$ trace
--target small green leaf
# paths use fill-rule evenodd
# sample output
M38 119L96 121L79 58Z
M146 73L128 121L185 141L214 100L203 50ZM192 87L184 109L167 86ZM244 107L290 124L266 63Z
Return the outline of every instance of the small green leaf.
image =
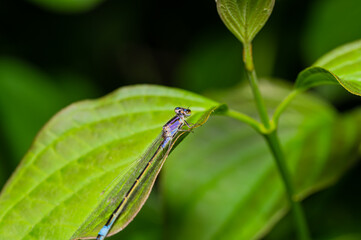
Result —
M214 117L207 124L207 129L199 129L196 136L190 136L174 153L170 158L183 159L179 162L169 159L162 174L162 184L167 206L167 237L173 239L260 239L287 213L288 207L284 187L271 154L263 138L247 125L222 117ZM285 113L280 122L279 133L286 157L287 163L291 171L296 189L296 199L302 199L309 195L334 183L356 160L358 146L361 139L361 128L357 119L340 117L334 109L319 99L309 95L302 94L297 96ZM257 114L252 95L247 87L225 92L222 100L252 116ZM261 90L271 112L289 91L289 89L278 86L273 82L268 84L262 83Z
M242 43L247 44L251 42L256 35L264 25L268 19L273 9L275 1L273 0L217 0L217 7L218 13L224 23L227 27Z
M91 9L95 7L99 4L105 0L28 0L46 9L53 11L59 12L70 13L83 12Z
M95 236L100 224L105 222L109 216L104 213L104 200L108 194L101 194L104 189L108 189L107 193L120 190L130 184L126 181L131 170L136 168L137 161L161 131L162 127L174 114L173 108L179 106L191 107L193 113L188 122L205 121L204 117L208 116L219 104L201 96L182 90L150 85L140 85L131 87L124 87L100 99L80 102L67 107L48 122L38 135L29 151L1 193L0 198L0 239L68 239L72 237ZM139 210L147 197L159 169L151 172L152 179L140 186L140 190L124 213L124 217L112 228L112 233L119 231L126 226ZM115 178L121 182L111 182Z
M320 58L313 66L302 71L298 76L295 85L296 89L305 90L309 88L325 84L336 84L338 83L350 92L356 95L361 95L361 40L339 47Z

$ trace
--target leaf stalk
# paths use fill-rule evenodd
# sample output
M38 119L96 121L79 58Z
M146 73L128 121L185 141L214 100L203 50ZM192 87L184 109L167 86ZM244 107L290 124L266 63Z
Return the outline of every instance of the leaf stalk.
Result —
M253 93L257 107L261 120L265 128L269 129L271 125L269 119L266 108L265 109L264 101L261 94L258 86L258 82L256 74L254 67L252 53L252 47L251 43L246 43L248 44L244 44L243 57L244 62L247 74L247 77Z
M278 136L276 131L274 131L269 134L264 135L264 136L273 155L285 187L287 198L289 202L292 211L297 232L300 240L307 240L311 239L310 236L308 227L304 212L300 202L296 200L294 187L292 183L292 179L285 160L284 156Z
M258 121L247 115L231 109L229 109L225 114L225 115L240 121L245 123L247 124L257 131L258 132L265 133L268 131L264 128L263 124L259 123Z
M278 106L275 111L272 118L272 122L273 122L275 126L278 126L278 123L280 115L281 115L290 103L301 91L299 90L294 90L290 92Z
M275 160L279 172L285 188L288 201L292 210L295 224L299 239L300 240L309 240L310 236L305 216L300 202L296 201L295 197L295 192L290 172L287 166L282 148L277 134L278 118L293 98L297 95L298 91L293 91L280 105L276 110L271 122L270 120L265 106L264 101L259 89L257 76L254 67L252 53L252 46L250 42L244 45L243 54L243 60L244 62L248 80L250 84L254 97L259 115L264 127L265 131L261 131L261 127L259 132L264 136Z

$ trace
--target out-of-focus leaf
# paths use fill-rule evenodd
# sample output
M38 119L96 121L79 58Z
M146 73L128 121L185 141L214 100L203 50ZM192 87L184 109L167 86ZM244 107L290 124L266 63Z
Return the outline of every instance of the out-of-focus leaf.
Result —
M180 85L198 92L213 89L225 88L233 86L243 77L243 69L239 67L242 60L242 48L238 41L231 36L214 41L210 40L206 40L203 36L200 40L193 42L193 46L186 55L177 72L175 75ZM213 39L213 37L209 37L208 39Z
M357 207L361 201L361 195L354 191L359 188L359 182L354 180L359 180L359 173L361 169L360 163L358 163L349 170L335 185L326 190L320 192L305 200L302 205L303 205L312 234L312 239L327 240L336 238L344 239L348 236L355 236L353 237L361 236L361 228L360 230L361 220L359 217L361 214L361 209ZM272 230L264 240L296 239L292 213L290 212ZM353 118L356 122L361 122L361 108L346 113L343 117L348 118Z
M167 229L169 229L168 239L257 239L265 235L284 214L288 209L284 188L270 152L261 136L247 126L223 117L212 118L195 136L189 137L174 153L166 165L163 173L162 184L167 205ZM360 140L360 124L353 119L345 119L337 115L333 108L316 98L309 95L299 95L287 110L280 122L279 133L286 157L288 165L291 170L297 194L296 198L301 199L335 182L355 160L356 150ZM256 114L252 96L247 88L242 90L238 89L225 93L221 98L232 105L240 106L239 109L251 115ZM289 90L278 86L262 83L261 89L271 113Z
M105 0L29 0L29 1L34 3L45 9L58 12L71 13L83 12L91 9L95 7L99 4Z
M242 48L238 41L231 36L219 38L215 37L213 33L205 32L201 32L196 40L192 42L192 46L181 61L180 65L175 73L175 77L178 81L179 85L197 92L204 92L210 89L223 89L231 87L238 83L244 76L244 70L239 66L242 61ZM272 75L275 58L275 51L277 48L274 37L271 32L262 32L260 37L254 40L254 48L253 52L258 76L268 76Z
M218 13L226 26L239 40L245 44L251 42L256 35L264 25L270 16L274 6L275 0L216 0Z
M361 40L339 47L320 58L313 66L302 71L298 76L295 85L296 89L304 90L316 86L324 84L341 84L345 89L354 94L361 95Z
M96 91L94 86L90 83L74 75L61 76L56 84L50 77L39 70L27 63L13 58L3 57L0 61L0 108L1 118L0 122L3 134L3 138L6 142L7 150L16 165L29 147L36 133L40 128L52 115L63 107L72 102L87 97L94 96ZM11 161L11 159L6 160Z
M361 235L357 234L346 234L348 235L344 235L335 237L326 238L329 240L357 240L361 239Z
M310 12L306 15L307 17L307 21L304 33L300 35L303 36L303 41L300 42L303 44L303 54L308 63L311 64L320 56L341 45L361 38L361 31L357 30L361 28L361 15L359 11L361 8L361 1L357 0L321 0L310 2L309 6Z
M100 219L94 220L94 210L103 205L103 201L107 194L101 194L108 184L110 193L117 188L131 184L127 182L111 182L116 176L120 176L119 181L134 169L137 161L147 148L160 132L163 124L174 115L173 110L175 106L191 106L194 113L190 121L195 123L206 113L220 105L215 102L195 94L181 90L156 86L141 85L132 87L124 87L100 99L80 102L70 106L59 113L47 123L38 135L29 151L2 191L0 198L0 239L69 239L76 232L74 237L96 235L96 228L100 228L99 224L104 223L109 216L102 215ZM125 227L140 207L145 195L138 201L132 201L125 211L125 217L120 219L112 229L112 233L116 232ZM139 189L148 190L153 183L148 182L147 186L142 185Z

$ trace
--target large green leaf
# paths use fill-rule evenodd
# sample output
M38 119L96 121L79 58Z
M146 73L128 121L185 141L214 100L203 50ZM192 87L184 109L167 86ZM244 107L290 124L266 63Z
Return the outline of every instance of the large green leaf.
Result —
M217 0L217 7L218 13L224 23L227 27L242 43L246 44L251 42L256 35L264 25L268 19L273 9L275 1L273 0Z
M312 87L324 84L336 84L338 83L350 92L357 95L361 95L361 40L339 47L320 58L312 67L306 69L299 74L297 78L295 87L298 89L305 90Z
M141 85L132 87L124 87L115 92L97 100L86 101L74 104L57 114L54 118L50 120L37 136L32 146L3 190L0 197L0 239L68 239L74 237L95 236L97 231L109 216L104 211L105 205L104 200L110 192L116 191L120 192L131 184L126 180L133 171L137 171L137 161L160 132L163 124L174 115L173 110L175 106L190 106L194 113L189 121L195 123L206 113L210 113L219 104L200 96L181 90L156 86ZM131 202L130 207L124 212L125 217L121 219L112 229L112 233L121 230L132 219L144 202L157 174L158 169L150 171L152 179L140 187L140 191L136 193L138 198ZM101 194L104 189L107 189L106 194ZM117 176L119 181L112 181ZM109 205L115 205L110 201ZM161 164L156 167L161 168ZM99 214L99 218L94 217Z
M222 117L215 117L210 120L205 128L199 130L195 136L189 137L180 147L176 149L171 157L177 159L168 161L163 172L162 184L167 205L167 219L168 239L238 239L242 240L257 239L265 235L284 214L288 209L284 188L270 152L263 138L249 127L233 120ZM279 133L286 157L288 165L291 170L297 194L295 199L302 199L310 194L323 188L336 181L345 170L354 162L361 136L359 123L352 118L343 119L328 105L309 95L299 95L284 114L279 126ZM251 94L248 89L235 89L233 93L226 93L225 100L232 105L238 105L240 110L251 115L256 114ZM278 87L273 84L262 84L261 88L270 112L290 90Z

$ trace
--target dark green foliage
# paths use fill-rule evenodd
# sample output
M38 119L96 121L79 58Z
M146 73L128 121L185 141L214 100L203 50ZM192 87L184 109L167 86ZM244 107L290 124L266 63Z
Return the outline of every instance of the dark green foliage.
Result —
M31 0L23 3L5 0L0 9L2 25L0 44L0 186L12 175L0 195L0 239L67 239L95 235L117 202L107 205L101 192L121 191L128 187L129 173L141 169L137 161L160 132L163 124L174 114L173 109L178 106L190 107L194 113L188 121L203 124L191 134L184 134L171 153L148 200L135 219L123 230L108 239L245 239L296 239L295 228L281 177L263 136L277 130L294 187L293 199L303 203L312 237L316 239L360 239L360 175L361 131L360 98L345 92L361 95L360 0L283 1L261 0L232 0L171 2L167 1L109 1ZM151 178L140 185L144 192L132 196L131 207L120 218L112 232L123 229L142 206L163 162L161 160L150 173ZM268 128L259 117L254 98L244 81L255 68L261 79L259 86L270 120ZM315 86L313 93L304 92ZM153 84L124 87L142 83Z

